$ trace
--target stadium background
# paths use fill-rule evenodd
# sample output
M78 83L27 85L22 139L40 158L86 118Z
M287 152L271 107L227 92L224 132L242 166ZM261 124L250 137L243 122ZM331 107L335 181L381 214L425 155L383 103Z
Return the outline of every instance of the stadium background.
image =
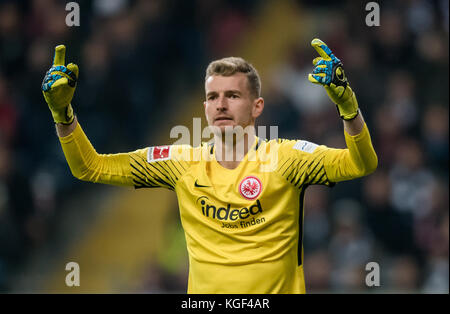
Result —
M40 91L41 81L51 62L55 45L63 43L67 46L66 62L78 63L80 76L73 104L79 120L99 153L125 152L148 146L172 143L169 130L176 125L192 126L192 117L203 117L203 82L205 69L210 60L231 55L244 57L254 64L261 74L266 107L258 125L278 125L280 137L305 139L334 147L345 147L342 125L324 91L306 80L316 53L310 45L311 38L320 37L343 60L346 71L370 129L379 160L378 171L366 178L339 184L335 188L311 187L306 194L305 223L305 278L308 292L357 292L368 293L393 292L448 293L449 220L448 175L448 66L449 12L447 0L378 1L381 8L381 27L365 26L365 1L212 0L166 1L161 0L141 1L113 0L80 1L81 23L80 27L66 27L64 1L45 0L25 1L1 1L0 6L0 292L147 292L154 293L185 292L187 279L187 254L174 193L159 189L138 191L77 181L70 173L56 136L50 113ZM365 264L371 260L380 264L381 288L368 288L365 284ZM65 287L66 262L78 262L81 269L81 287Z

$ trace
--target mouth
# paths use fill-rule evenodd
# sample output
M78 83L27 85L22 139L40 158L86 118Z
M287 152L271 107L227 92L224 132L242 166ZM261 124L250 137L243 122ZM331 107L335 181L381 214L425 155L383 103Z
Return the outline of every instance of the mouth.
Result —
M223 116L219 117L216 117L214 121L216 122L225 121L232 121L232 118Z

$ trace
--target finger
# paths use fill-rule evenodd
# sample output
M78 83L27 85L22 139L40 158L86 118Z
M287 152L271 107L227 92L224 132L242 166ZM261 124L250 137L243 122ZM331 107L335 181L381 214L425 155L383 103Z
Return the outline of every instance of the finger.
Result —
M327 67L324 65L319 65L315 67L313 71L313 74L324 73L325 73L329 72Z
M317 62L324 61L322 57L318 57L314 59L313 60L313 65L315 66L319 63Z
M53 89L59 88L59 87L64 85L68 85L68 80L66 77L62 77L60 78L51 82L53 82L53 84L50 84L50 88L54 88Z
M325 84L323 83L324 77L326 75L322 74L309 74L308 76L308 80L313 83L316 84Z
M54 75L49 75L45 78L43 83L42 86L42 90L45 91L49 91L51 87L54 83L57 80L61 78L62 78L62 76L57 74L52 74Z
M328 47L324 42L317 38L316 38L312 40L311 44L316 50L319 54L324 60L328 61L332 60L332 57L333 55L331 51Z
M42 91L47 92L49 89L48 84L50 83L45 83L43 84L42 85Z
M50 91L51 87L51 86L55 81L53 80L51 81L46 83L42 85L42 89L45 93L46 92Z
M70 70L70 69L66 67L62 67L62 72L69 77L70 80L75 80L76 82L77 78L77 77L75 73Z
M52 75L48 75L45 79L44 82L47 83L53 80L56 80L62 77L61 75L57 74L50 74Z
M54 91L54 89L64 85L64 84L68 84L68 79L64 77L60 77L59 79L55 80L53 80L44 84L43 83L42 90L45 92L47 92L53 89Z
M67 67L75 76L75 81L78 77L79 73L79 69L77 65L72 63L71 63L67 65Z
M51 73L53 75L58 74L66 76L70 77L68 78L75 81L77 80L77 74L73 72L68 68L70 67L60 66L54 66L56 67L52 67L47 73ZM78 71L78 67L75 66L76 71Z
M65 61L65 53L66 47L63 45L59 45L55 47L55 51L53 63L54 66L64 65Z

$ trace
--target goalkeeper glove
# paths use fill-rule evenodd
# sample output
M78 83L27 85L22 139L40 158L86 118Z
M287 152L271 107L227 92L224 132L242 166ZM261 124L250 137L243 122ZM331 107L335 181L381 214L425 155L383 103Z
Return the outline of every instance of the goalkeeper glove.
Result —
M47 72L43 80L41 88L45 99L51 112L55 123L70 124L73 122L74 118L73 110L71 104L75 89L78 76L78 65L71 63L64 67L65 59L65 45L58 45L55 49L55 53L52 67Z
M349 85L345 75L342 62L336 57L324 42L316 38L312 40L311 44L321 56L316 58L313 61L314 68L313 73L308 75L309 81L313 83L323 85L329 97L336 105L340 117L344 120L350 120L354 118L358 115L358 104L354 93Z

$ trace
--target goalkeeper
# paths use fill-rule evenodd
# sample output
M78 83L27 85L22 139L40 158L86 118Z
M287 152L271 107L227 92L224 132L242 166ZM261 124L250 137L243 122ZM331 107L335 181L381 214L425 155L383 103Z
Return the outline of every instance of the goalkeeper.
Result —
M65 46L56 46L53 65L44 77L42 91L53 117L62 148L73 175L80 180L140 188L167 188L176 192L189 255L188 293L305 293L303 266L303 201L307 187L316 184L332 186L338 182L368 175L377 168L377 157L372 145L367 126L359 109L357 99L346 78L342 63L321 40L315 38L311 43L320 55L313 62L314 68L308 79L313 83L323 85L343 121L346 149L335 149L302 140L279 139L267 141L256 136L254 129L255 121L264 109L264 100L261 96L261 82L256 69L244 59L231 57L211 62L206 70L204 111L209 125L215 130L213 142L194 147L182 145L153 146L126 153L112 154L98 154L81 128L71 104L78 78L78 67L72 63L65 66ZM251 131L237 134L233 141L227 141L227 135L240 127ZM266 154L264 159L248 157L256 153ZM274 166L268 172L264 166L268 162ZM245 147L240 153L238 147Z

